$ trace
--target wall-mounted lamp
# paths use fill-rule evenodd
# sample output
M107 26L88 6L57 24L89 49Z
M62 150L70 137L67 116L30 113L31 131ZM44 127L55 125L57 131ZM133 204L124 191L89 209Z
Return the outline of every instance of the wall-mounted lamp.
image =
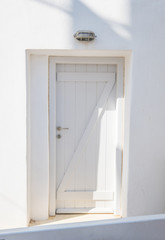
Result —
M81 30L77 31L74 35L74 39L75 38L79 41L84 41L88 42L94 40L96 37L95 33L91 31L87 30Z

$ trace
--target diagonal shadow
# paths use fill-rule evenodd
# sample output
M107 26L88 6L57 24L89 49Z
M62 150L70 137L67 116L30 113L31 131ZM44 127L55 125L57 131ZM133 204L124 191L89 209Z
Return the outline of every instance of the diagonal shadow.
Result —
M97 15L94 11L79 0L71 0L70 3L70 10L67 9L56 3L58 1L50 0L27 0L29 1L44 5L48 7L53 8L56 10L59 10L68 14L72 17L72 25L73 33L78 30L93 30L96 34L98 39L102 41L104 48L110 47L109 46L109 42L113 48L113 43L120 42L121 49L125 44L131 41L131 35L130 30L131 32L130 26L123 24L119 23L116 21L110 20L106 20ZM113 42L112 41L113 38Z

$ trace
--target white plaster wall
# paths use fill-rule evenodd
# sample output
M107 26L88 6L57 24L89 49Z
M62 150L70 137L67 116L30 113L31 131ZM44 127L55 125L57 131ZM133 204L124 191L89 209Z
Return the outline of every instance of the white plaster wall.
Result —
M109 240L140 240L164 240L165 232L164 223L165 225L165 214L159 215L154 215L139 217L131 217L115 220L106 220L90 222L79 223L61 224L41 226L31 227L29 228L15 229L0 231L0 238L8 240L31 240L50 239L48 240L61 239L75 240L79 239L84 240L89 239L96 240L100 239Z
M29 87L27 92L28 96L28 101L29 111L27 112L28 116L28 124L27 128L29 132L28 137L28 157L27 159L29 164L28 167L28 208L29 218L34 219L48 219L49 195L49 149L48 138L49 140L48 131L48 56L42 56L30 55L30 66Z
M165 190L164 186L165 178L165 149L164 145L165 133L165 110L164 106L165 98L164 90L165 86L165 69L164 65L165 59L165 47L164 43L165 35L165 0L159 0L87 0L8 0L1 1L0 14L0 110L0 208L0 228L25 226L28 220L27 215L27 173L26 148L26 49L89 49L132 50L131 77L131 93L130 116L128 110L127 121L130 120L126 135L131 145L125 145L124 164L128 161L128 173L124 177L124 183L128 179L128 187L124 189L123 194L125 201L124 214L130 216L137 215L161 213L165 212ZM95 42L88 44L80 44L73 39L73 33L80 29L92 29L98 37Z

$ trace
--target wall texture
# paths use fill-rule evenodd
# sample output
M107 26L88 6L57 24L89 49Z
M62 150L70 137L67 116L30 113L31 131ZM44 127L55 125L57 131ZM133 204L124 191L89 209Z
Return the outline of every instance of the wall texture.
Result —
M79 239L83 240L90 239L96 240L101 239L107 240L111 239L116 240L149 240L164 240L165 232L164 223L165 225L165 214L159 215L154 215L139 217L131 217L123 219L115 220L108 220L92 222L77 223L57 225L38 226L34 227L3 231L0 232L0 238L10 240L34 240L47 239L51 240L58 239L62 239L75 240Z
M164 25L165 19L165 0L90 0L6 0L1 3L0 14L1 43L0 48L0 107L1 111L0 124L0 228L24 226L27 224L27 173L26 148L26 49L87 49L132 50L131 77L131 101L129 133L129 146L128 171L128 193L126 214L130 216L161 213L165 212L165 190L164 186L165 178L165 149L164 145L165 133L165 109L163 105L165 101L165 69L164 65L165 59L165 29ZM97 34L97 40L89 44L80 44L73 39L73 33L80 29L91 29Z

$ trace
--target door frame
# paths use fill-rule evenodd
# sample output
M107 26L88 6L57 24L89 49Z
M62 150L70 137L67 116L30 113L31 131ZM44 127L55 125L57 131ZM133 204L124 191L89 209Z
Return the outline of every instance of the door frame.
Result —
M123 129L124 113L124 57L80 57L82 56L77 57L73 56L61 57L55 57L51 56L49 59L49 119L49 175L50 173L49 180L49 215L54 217L56 209L56 97L55 99L56 93L56 64L78 64L76 63L85 64L113 64L117 65L117 66L116 97L117 101L116 102L117 124L116 149L115 170L115 186L114 209L114 215L121 215L121 189L122 179L123 145L123 133L124 127Z
M129 151L131 115L132 80L132 58L133 60L132 50L112 50L106 49L102 50L92 49L94 50L78 49L27 49L26 53L26 114L27 118L26 123L26 129L27 152L26 156L27 160L27 209L28 223L30 219L37 220L46 220L49 216L49 164L49 139L48 98L48 93L49 63L49 57L53 56L68 57L89 57L118 58L122 57L124 61L124 96L123 100L124 104L124 116L123 127L124 131L123 144L122 184L121 193L121 217L128 217L127 205L128 207L129 173Z

